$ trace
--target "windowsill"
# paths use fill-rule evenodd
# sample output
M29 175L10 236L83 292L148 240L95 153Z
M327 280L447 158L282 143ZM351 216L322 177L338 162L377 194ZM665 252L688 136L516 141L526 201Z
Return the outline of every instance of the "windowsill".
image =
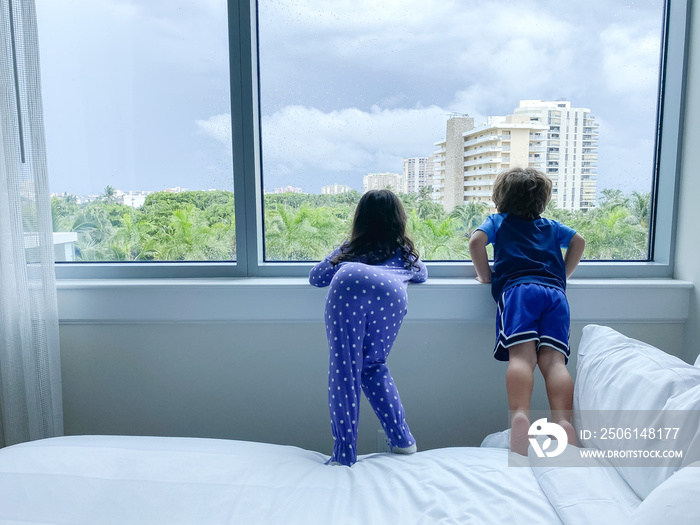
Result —
M101 323L226 322L321 322L326 289L310 286L306 278L222 278L218 279L151 279L59 280L57 284L60 324ZM573 322L684 322L688 316L692 283L670 279L571 279L568 284L568 294ZM495 305L488 286L467 278L431 278L425 283L409 286L409 312L405 321L493 322Z

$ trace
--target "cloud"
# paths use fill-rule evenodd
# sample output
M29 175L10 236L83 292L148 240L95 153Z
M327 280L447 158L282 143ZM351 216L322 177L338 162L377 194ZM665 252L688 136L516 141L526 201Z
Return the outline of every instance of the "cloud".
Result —
M374 172L401 172L403 168L402 158L414 156L427 156L433 153L433 143L444 135L447 111L437 106L391 109L374 106L368 111L352 108L325 112L318 109L300 106L289 106L263 119L264 166L266 183L274 186L287 185L301 186L307 192L319 192L322 185L335 182L348 184L357 189L361 188L362 176Z
M197 132L210 137L225 146L230 146L232 138L231 117L230 113L228 114L221 114L215 115L203 120L196 120Z
M263 119L262 141L264 146L263 163L265 186L270 188L289 185L298 186L311 193L318 193L324 184L342 182L360 190L363 175L374 172L402 172L404 157L431 155L434 149L433 143L444 135L446 121L449 111L436 106L392 109L374 106L368 111L352 108L325 112L316 108L297 106L288 106ZM231 140L231 114L219 114L196 121L197 132L227 147Z
M600 38L603 49L603 69L607 89L612 93L634 97L634 103L652 98L659 78L659 39L658 30L614 24L601 31Z

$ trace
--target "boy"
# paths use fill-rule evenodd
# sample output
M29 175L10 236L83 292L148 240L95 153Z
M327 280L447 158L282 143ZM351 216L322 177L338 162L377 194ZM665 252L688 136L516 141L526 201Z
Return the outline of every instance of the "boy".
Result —
M469 249L479 283L491 283L493 296L498 305L497 322L497 337L494 352L495 359L509 362L506 374L506 386L511 415L511 450L527 456L530 402L534 380L534 368L538 365L543 375L553 420L566 430L569 443L576 443L574 430L568 418L573 406L573 382L566 368L569 354L569 307L565 293L566 281L577 267L585 247L585 239L572 229L556 221L539 217L551 198L552 181L544 174L531 168L514 168L500 174L495 180L492 198L498 212L489 216L470 238ZM494 244L494 269L492 275L486 250L487 244ZM566 248L566 256L562 256L561 248Z

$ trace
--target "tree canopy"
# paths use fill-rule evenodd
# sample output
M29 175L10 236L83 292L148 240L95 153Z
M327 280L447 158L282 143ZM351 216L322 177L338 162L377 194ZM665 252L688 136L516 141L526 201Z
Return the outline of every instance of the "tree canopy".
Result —
M118 203L113 188L108 186L100 199L79 205L71 194L52 198L53 230L77 232L76 261L235 261L235 210L233 193L221 190L211 191L159 192L148 195L142 207L137 209ZM316 261L321 259L348 237L354 213L360 194L354 191L338 195L321 195L290 193L264 195L265 259L271 261ZM651 194L635 192L627 196L619 190L603 190L598 207L586 212L561 210L550 203L543 216L559 220L578 231L587 241L584 260L646 260L648 256L649 228L651 213ZM424 194L399 194L408 216L407 230L424 260L469 260L468 238L490 212L484 203L468 202L448 213Z

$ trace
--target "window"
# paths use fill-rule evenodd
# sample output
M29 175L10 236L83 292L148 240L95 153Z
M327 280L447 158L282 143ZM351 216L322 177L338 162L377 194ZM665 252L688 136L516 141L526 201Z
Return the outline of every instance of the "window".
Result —
M656 171L653 147L656 137L664 19L664 0L623 6L577 1L555 6L548 3L524 6L505 1L486 4L430 2L368 3L359 9L353 4L314 2L299 5L270 0L258 1L261 134L262 138L262 185L264 189L264 252L266 261L318 259L333 249L348 232L348 219L367 178L402 193L411 221L411 234L425 260L462 260L467 256L465 238L490 210L477 217L466 208L470 190L451 195L449 187L460 188L464 172L460 162L450 162L450 142L462 153L466 170L489 170L491 179L504 168L501 156L493 157L478 128L521 126L516 119L523 118L534 127L527 135L537 139L546 135L537 127L540 119L558 124L562 115L568 132L556 144L569 152L572 162L560 170L554 163L550 172L560 186L582 184L582 152L576 146L579 116L590 128L588 180L581 198L555 199L547 214L570 224L592 239L584 257L596 260L650 260L649 240L652 191ZM382 174L401 172L402 159L418 156L434 158L433 143L447 140L446 163L437 165L434 180L446 179L444 185L421 196L417 190L401 189ZM508 167L530 165L541 169L552 158L544 143L532 144L524 159L517 154L525 145L514 144ZM323 186L338 182L358 191L354 197L317 198ZM427 221L442 224L441 233L452 229L450 242L434 238L435 229L424 227ZM450 116L464 128L450 137ZM558 98L564 93L576 93L572 101ZM440 207L423 203L429 194ZM474 134L464 138L463 132L476 128ZM284 193L287 188L296 188L297 194Z
M69 233L70 249L62 251L63 259L85 262L106 261L143 262L161 261L236 260L231 141L227 11L225 2L182 1L164 2L37 0L45 123L54 227L56 234Z
M115 95L89 76L91 71L65 43L69 2L37 1L42 57L50 178L63 176L69 168L58 168L53 152L61 148L60 123L74 112L87 122L98 107L51 115L67 56L71 56L73 100L81 95L113 103L81 137L84 142L97 142L103 126L126 129L118 141L101 149L77 148L73 162L95 166L88 173L105 200L109 190L152 190L145 184L153 174L170 177L186 161L200 160L197 183L170 181L152 189L185 188L235 193L235 222L227 207L228 234L235 232L235 247L228 258L219 255L152 260L150 264L65 263L56 270L59 276L305 275L312 261L324 255L344 237L365 177L388 180L396 191L403 182L403 159L423 157L434 161L423 193L404 195L415 238L425 259L458 261L431 264L432 276L472 275L459 241L470 226L463 222L449 242L452 252L435 250L424 228L426 220L445 221L479 197L472 195L449 195L449 181L449 120L471 126L456 135L488 123L502 127L470 135L474 141L493 136L512 145L508 159L486 149L484 172L487 176L500 162L518 165L520 134L504 125L506 117L522 116L558 148L573 151L566 134L558 135L562 117L579 108L591 142L585 182L590 191L578 194L561 213L578 213L577 207L599 209L604 204L629 206L632 193L649 194L644 242L652 248L629 258L640 263L583 265L576 275L627 276L670 275L678 133L681 110L688 2L652 0L627 6L585 1L523 13L510 1L497 8L408 1L395 10L391 5L344 6L326 2L297 4L268 0L237 0L203 2L180 0L161 13L151 2L110 2L112 16L92 17L82 31L92 37L127 42L130 53L104 53L94 44L94 64L112 57L111 78L122 90ZM164 144L164 131L187 116L191 141ZM552 176L565 186L574 166L552 164ZM122 189L113 184L114 163L128 174L130 185ZM480 55L492 60L475 61L471 38L479 38ZM125 20L149 13L153 14L125 30ZM656 107L659 77L664 88L663 108ZM187 81L203 71L207 72L192 92ZM141 164L140 150L153 150L155 158ZM543 142L539 164L547 166L548 145ZM163 119L155 118L162 105L173 110ZM158 87L150 97L141 96L152 81ZM88 2L82 6L91 17L99 8ZM174 24L178 10L191 26ZM193 40L204 39L206 52L198 52ZM575 72L575 83L566 84L568 70ZM513 89L527 81L527 94ZM73 189L56 188L55 193L73 193ZM144 45L156 34L156 47ZM538 102L553 102L552 112ZM202 154L187 148L202 145ZM556 99L568 93L572 100ZM459 225L459 213L450 218ZM176 69L191 64L194 70Z

